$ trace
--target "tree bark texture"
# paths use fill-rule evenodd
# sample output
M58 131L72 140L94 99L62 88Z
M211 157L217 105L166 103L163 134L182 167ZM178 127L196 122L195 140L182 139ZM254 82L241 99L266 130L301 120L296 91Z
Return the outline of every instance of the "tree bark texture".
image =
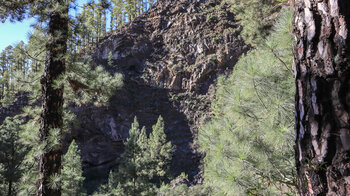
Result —
M350 130L349 123L350 101L350 57L349 53L350 41L349 37L350 13L350 0L295 0L295 14L293 22L296 45L294 61L296 94L295 98L295 128L296 132L295 139L295 153L299 191L301 195L350 195Z
M55 175L59 176L61 172L61 162L62 150L61 146L49 147L49 139L51 130L55 129L61 133L61 129L63 126L63 101L64 103L63 95L64 87L60 85L57 89L54 84L57 79L65 73L65 58L67 49L68 29L68 6L65 0L58 1L63 8L59 10L54 10L49 13L49 18L48 31L49 41L46 46L46 52L45 69L41 79L42 91L42 109L40 131L40 141L46 145L44 152L40 157L39 166L39 171L40 179L38 185L38 190L37 195L42 196L60 196L61 192L60 188L53 187L50 178Z

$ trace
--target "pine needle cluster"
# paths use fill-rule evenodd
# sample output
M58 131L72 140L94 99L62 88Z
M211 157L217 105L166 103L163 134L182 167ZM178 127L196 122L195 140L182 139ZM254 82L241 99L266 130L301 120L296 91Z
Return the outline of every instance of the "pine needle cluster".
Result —
M275 21L274 15L280 11L282 3L288 0L225 0L222 2L227 2L231 4L231 7L237 21L242 26L242 30L239 35L244 39L246 43L253 45L251 46L256 46L260 43L264 42L264 40L269 33L272 25Z
M212 187L217 195L274 195L294 193L295 183L293 143L293 95L292 50L293 44L291 36L292 27L291 22L293 14L291 10L283 10L271 33L266 39L264 43L241 58L234 68L233 73L228 79L220 78L216 99L212 105L214 115L210 122L205 124L199 132L199 141L202 149L206 154L204 162L204 177L207 184Z

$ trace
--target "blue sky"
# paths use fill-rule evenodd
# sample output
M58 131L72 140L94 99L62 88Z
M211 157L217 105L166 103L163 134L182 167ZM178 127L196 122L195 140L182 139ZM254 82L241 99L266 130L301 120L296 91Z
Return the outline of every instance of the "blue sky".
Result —
M27 36L30 31L30 26L34 21L34 19L28 19L21 22L11 23L7 21L8 22L2 23L0 21L0 38L1 36L0 43L0 51L2 51L6 46L14 44L19 42L22 40L26 42L27 42Z
M4 24L0 22L0 52L9 45L15 44L23 40L26 44L28 40L28 34L29 34L31 30L30 25L34 23L35 19L31 18L33 19L28 19L24 20L21 22L11 23L7 20ZM77 0L76 2L80 5L84 2L87 2L87 0ZM73 14L74 16L74 11Z

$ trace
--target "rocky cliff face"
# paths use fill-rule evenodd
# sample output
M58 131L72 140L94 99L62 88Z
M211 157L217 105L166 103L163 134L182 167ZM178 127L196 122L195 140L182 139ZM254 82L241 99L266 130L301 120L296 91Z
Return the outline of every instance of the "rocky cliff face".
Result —
M116 71L122 72L126 69L142 72L143 79L148 82L147 85L178 91L194 92L198 94L206 94L213 81L209 80L211 74L222 68L232 65L246 48L242 41L237 38L239 32L236 24L234 20L234 16L229 10L228 5L220 3L220 0L183 0L173 1L169 0L159 2L150 10L130 23L119 31L113 32L103 40L93 55L95 60L106 61L110 53L112 53Z
M202 119L210 114L210 103L215 91L215 82L218 75L230 73L239 56L247 50L247 46L238 37L239 29L227 4L223 4L218 0L182 0L172 1L168 0L156 3L153 8L119 30L112 32L103 39L93 54L94 64L101 64L112 73L118 72L123 74L125 78L125 85L111 100L108 107L85 107L76 109L82 125L73 133L82 151L86 174L91 183L95 177L96 170L107 175L107 171L115 165L115 160L123 151L122 141L128 136L128 131L135 115L139 120L141 126L145 126L148 132L161 114L165 121L165 131L170 141L177 146L172 165L172 171L175 176L183 172L187 173L192 181L199 180L201 154L199 153L194 140ZM112 54L113 66L107 65L108 57Z

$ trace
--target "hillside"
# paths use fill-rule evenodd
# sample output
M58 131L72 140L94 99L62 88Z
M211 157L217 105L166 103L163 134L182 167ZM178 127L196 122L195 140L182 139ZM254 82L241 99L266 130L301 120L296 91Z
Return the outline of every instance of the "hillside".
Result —
M216 90L216 78L221 74L229 75L238 57L249 48L237 37L239 29L227 4L222 4L218 1L182 0L178 1L163 1L156 3L154 7L119 30L109 33L98 45L92 56L95 65L102 65L111 73L122 73L124 77L124 87L115 94L111 99L108 106L104 107L86 106L73 109L79 115L80 126L74 130L71 138L75 138L81 149L87 182L94 183L95 181L101 183L101 178L107 178L109 169L114 167L116 159L123 151L122 141L126 139L134 116L138 118L141 126L145 126L148 132L161 114L165 121L165 131L169 140L177 147L172 164L172 172L175 177L184 171L195 184L200 178L200 163L202 156L198 151L196 144L194 140L201 122L205 117L210 115L210 104ZM108 58L112 54L113 58L113 64L108 66Z

